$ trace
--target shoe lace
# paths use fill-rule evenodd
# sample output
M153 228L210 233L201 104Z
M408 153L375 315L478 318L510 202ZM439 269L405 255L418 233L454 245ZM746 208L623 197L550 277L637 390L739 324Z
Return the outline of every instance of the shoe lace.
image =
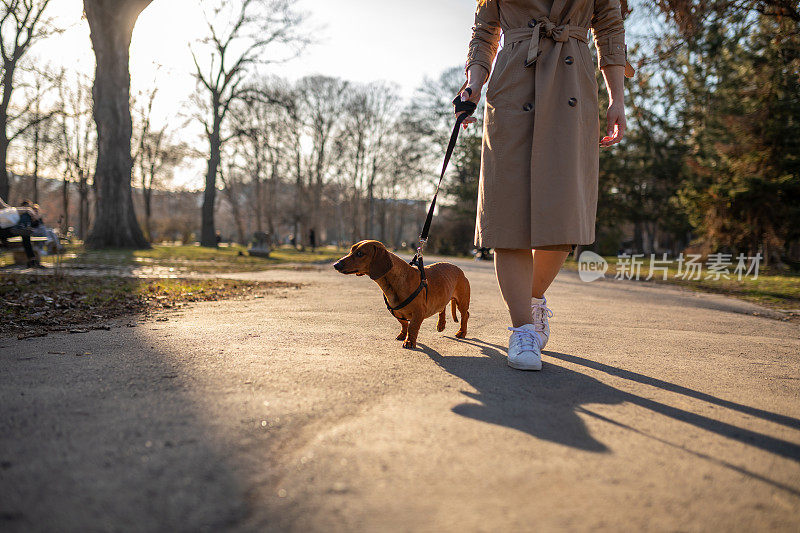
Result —
M520 342L522 351L541 351L541 339L537 333L526 328L520 327L508 327L509 331L515 332L521 334L517 336L518 342Z
M546 304L546 299L542 303L536 304L532 304L533 317L534 325L537 331L544 331L544 324L547 319L553 317L554 313Z

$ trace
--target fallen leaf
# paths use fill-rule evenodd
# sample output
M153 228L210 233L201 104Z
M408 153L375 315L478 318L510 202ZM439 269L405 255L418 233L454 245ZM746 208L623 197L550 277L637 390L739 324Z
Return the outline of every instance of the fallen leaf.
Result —
M17 336L18 340L20 340L37 337L43 337L48 335L48 333L46 332L25 332L27 333L22 333Z

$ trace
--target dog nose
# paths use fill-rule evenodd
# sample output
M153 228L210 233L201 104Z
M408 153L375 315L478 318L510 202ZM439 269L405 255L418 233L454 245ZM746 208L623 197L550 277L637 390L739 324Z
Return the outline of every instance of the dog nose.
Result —
M341 271L342 267L341 261L337 261L333 266L337 271Z

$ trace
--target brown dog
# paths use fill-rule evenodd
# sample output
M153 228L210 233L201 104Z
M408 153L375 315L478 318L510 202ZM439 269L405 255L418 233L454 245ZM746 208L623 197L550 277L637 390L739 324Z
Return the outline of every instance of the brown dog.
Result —
M456 307L461 315L461 325L455 337L465 338L469 313L470 285L463 271L451 263L439 262L425 267L427 286L406 306L393 312L401 325L401 331L396 340L404 340L403 348L415 348L420 327L424 319L438 313L439 317L436 331L443 332L446 322L446 306L450 301L453 320L457 323ZM379 285L390 306L396 307L412 294L420 284L420 274L418 269L386 249L381 242L373 240L364 240L352 246L349 254L339 260L333 265L336 270L344 274L367 275Z

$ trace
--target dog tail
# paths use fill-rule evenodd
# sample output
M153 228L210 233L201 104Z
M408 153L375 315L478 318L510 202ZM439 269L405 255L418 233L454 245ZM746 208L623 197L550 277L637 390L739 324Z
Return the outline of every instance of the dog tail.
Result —
M452 298L450 304L451 302L451 308L453 320L454 322L458 323L458 319L456 313L456 299Z

